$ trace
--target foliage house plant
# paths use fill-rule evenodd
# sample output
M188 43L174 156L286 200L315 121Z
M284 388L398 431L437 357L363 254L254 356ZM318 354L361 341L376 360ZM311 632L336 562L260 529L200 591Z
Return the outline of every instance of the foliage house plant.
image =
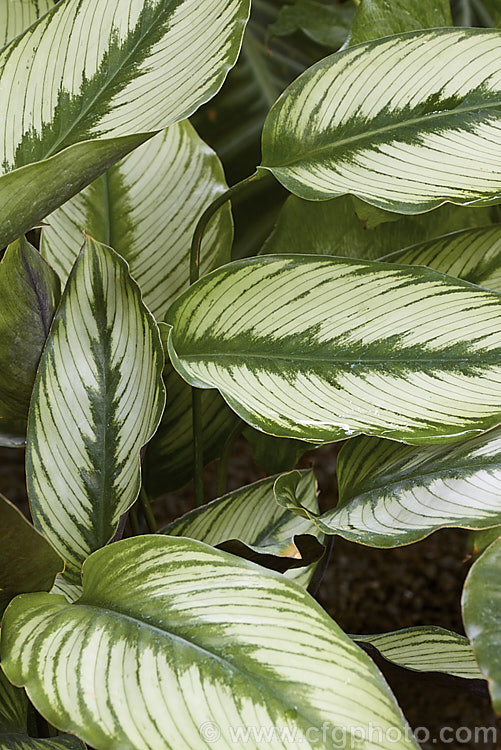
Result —
M415 748L420 747L366 644L405 668L483 681L497 713L501 711L501 36L500 0L255 0L207 0L0 0L0 349L0 444L13 452L25 451L30 521L6 498L0 496L0 747L117 750L225 748ZM442 528L469 528L476 558L465 583L462 605L466 636L426 626L374 635L345 634L313 597L334 536L380 549L408 545ZM333 442L343 443L337 459L338 504L320 510L314 473L300 457ZM228 494L225 471L239 435L249 442L268 476ZM193 481L191 511L157 529L161 497ZM204 489L204 466L218 458L218 497Z

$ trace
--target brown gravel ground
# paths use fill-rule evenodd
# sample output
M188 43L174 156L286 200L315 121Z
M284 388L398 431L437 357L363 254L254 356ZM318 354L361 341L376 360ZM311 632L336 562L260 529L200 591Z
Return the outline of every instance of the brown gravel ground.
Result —
M392 550L378 550L358 545L336 538L329 563L317 594L319 602L347 633L376 633L419 624L437 625L463 633L459 601L463 582L469 567L466 552L467 533L459 530L443 530L416 544ZM423 750L494 750L501 747L501 721L495 719L483 683L415 673L395 667L379 660L379 664L391 686L411 726L425 728L430 734L430 741L420 743ZM22 451L0 449L0 492L27 511ZM319 482L321 507L325 509L335 504L335 466L337 450L335 446L327 446L309 454L301 463L305 466L313 464ZM228 478L228 490L234 489L264 476L261 469L253 463L248 444L240 439L235 449ZM188 486L179 492L160 499L155 503L155 514L161 527L190 508L192 487ZM206 471L206 497L213 497L215 490L215 465ZM497 731L497 741L486 740L478 730L482 727L494 727ZM442 727L452 728L443 740L439 739ZM449 741L459 731L456 739Z

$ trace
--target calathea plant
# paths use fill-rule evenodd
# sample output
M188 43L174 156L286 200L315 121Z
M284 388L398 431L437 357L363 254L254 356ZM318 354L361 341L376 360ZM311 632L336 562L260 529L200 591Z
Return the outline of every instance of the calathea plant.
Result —
M256 2L248 29L249 0L43 0L0 0L0 89L1 95L0 262L0 444L24 452L32 524L5 498L0 499L0 589L1 623L0 740L1 748L194 749L207 747L414 748L419 747L380 670L359 644L369 644L402 667L488 681L494 707L501 711L500 598L501 234L497 204L501 203L501 31L453 26L475 18L452 17L449 3L363 0L338 6L328 35L312 3ZM346 635L307 591L328 538L336 535L381 549L412 543L448 525L471 529L478 556L464 587L464 620L467 637L428 626L364 636ZM249 158L268 97L260 163L255 172L228 190L220 160L187 119L202 107L194 121L209 140L234 122L239 134L225 160ZM345 440L338 459L339 504L321 513L313 471L294 468L306 449ZM269 470L267 478L225 494L225 469L233 441L242 431ZM194 478L194 508L158 532L150 501ZM272 186L274 214L285 197L278 184L290 192L263 247L256 248L260 187ZM254 257L235 257L230 202L243 196L252 218L239 215L240 251L253 247ZM204 498L203 468L220 456L219 498ZM244 125L255 95L243 84L251 74L264 94L247 141ZM482 26L494 26L498 17L488 2L475 4ZM266 60L266 33L285 39L276 58Z

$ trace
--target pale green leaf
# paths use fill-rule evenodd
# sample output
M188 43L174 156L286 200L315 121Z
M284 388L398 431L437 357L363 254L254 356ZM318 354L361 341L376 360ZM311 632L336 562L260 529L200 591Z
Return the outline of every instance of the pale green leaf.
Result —
M351 193L376 206L403 213L417 213L434 208L445 201L461 204L501 202L501 162L499 153L501 96L501 32L489 29L436 29L408 33L365 43L326 58L309 69L291 85L270 111L263 130L263 168L270 170L287 189L303 198L319 200Z
M391 632L371 635L356 635L352 636L357 642L371 644L388 660L405 668L420 672L440 672L466 679L484 679L467 638L455 633L436 626L416 626Z
M233 732L239 727L284 727L293 733L293 747L331 749L336 734L321 738L324 722L353 748L349 729L356 726L366 732L365 750L382 747L368 733L371 724L400 737L393 745L398 750L417 747L382 676L366 654L351 641L303 589L282 576L193 540L163 536L145 536L121 541L92 554L83 567L84 596L75 604L68 604L63 597L36 594L19 597L8 607L2 629L3 668L11 681L25 686L33 703L55 726L75 732L99 750L146 750L198 748L210 737L212 747L221 750L235 744ZM252 737L246 745L255 750L263 744Z
M472 439L453 446L429 446L417 448L375 438L363 437L348 441L342 449L338 458L339 504L333 509L327 511L315 520L324 533L337 533L350 540L372 546L393 547L418 541L437 529L454 526L473 529L489 528L501 524L501 428L497 428Z
M29 706L25 691L11 685L0 669L0 747L4 750L84 750L84 744L76 738L68 735L60 736L50 739L37 739L28 735L28 726L29 718L28 714Z
M379 38L413 30L453 26L450 4L449 0L394 0L363 0L357 8L352 25L349 46Z
M157 427L164 407L165 397L161 376L163 354L157 326L142 302L139 289L128 273L127 264L112 250L88 238L70 275L39 366L29 416L27 446L27 483L34 523L64 558L67 564L65 575L71 583L79 583L81 563L92 551L101 547L111 539L121 516L136 500L140 486L139 450L151 437Z
M361 210L350 195L326 201L308 201L291 195L285 203L273 232L263 246L262 253L291 253L332 255L374 260L393 251L432 239L444 234L468 227L481 226L489 223L489 208L467 208L450 205L442 206L429 213L412 216L404 216L383 212L388 220L369 230L356 212Z
M14 505L0 495L0 618L6 604L15 596L20 593L51 590L57 575L63 570L64 565L63 561L48 542L35 529Z
M0 49L14 38L20 34L39 18L39 17L52 8L55 3L51 0L2 0L0 3Z
M215 546L232 539L237 539L254 548L264 552L273 550L272 554L290 555L293 551L293 537L302 534L312 534L322 541L323 536L317 527L307 519L302 519L279 506L275 501L273 490L276 477L269 477L230 493L188 513L167 526L162 533L193 538ZM318 513L318 504L315 478L312 471L300 473L297 491L301 503L312 512ZM289 571L284 575L307 587L315 566L312 565L307 571L300 568Z
M501 320L499 295L426 269L315 256L274 255L234 262L206 276L179 297L167 313L167 322L173 326L168 347L174 366L192 386L217 389L243 420L267 433L315 442L334 441L363 432L417 444L453 441L482 431L501 422Z
M249 0L123 0L104 4L97 0L67 0L58 4L0 52L0 88L5 115L0 121L0 206L0 247L59 206L152 134L187 117L217 92L238 55L245 23L249 12ZM24 187L29 178L43 195L33 204ZM43 173L51 178L41 182L36 162L44 163ZM67 153L68 147L76 148L76 152ZM48 166L44 161L51 157L53 161Z
M167 492L177 490L193 478L193 429L192 390L172 366L171 362L167 359L163 373L167 396L167 404L158 429L148 446L143 465L143 480L150 496L156 497ZM202 393L202 440L204 459L206 464L220 456L223 444L236 423L237 419L216 390ZM167 358L167 347L169 327L160 322L159 327L164 350Z
M412 246L385 256L381 260L412 265L424 265L450 275L496 291L501 292L501 224L462 231L454 233Z
M47 218L48 227L43 230L41 251L62 279L67 278L82 244L83 231L115 249L130 265L131 273L140 287L145 303L157 319L163 317L169 305L182 290L188 286L190 246L194 228L203 210L227 188L219 158L202 142L188 121L172 126L135 150L88 187ZM218 213L207 229L201 253L201 271L205 272L229 260L232 240L232 224L230 208L228 203Z
M0 445L12 446L25 444L28 411L33 385L38 364L60 296L60 284L56 274L23 237L8 247L0 263L0 357L2 364L0 371Z
M482 554L471 568L466 580L462 597L463 617L465 628L481 670L488 682L495 711L501 714L501 580L500 576L501 564L501 538L497 538Z

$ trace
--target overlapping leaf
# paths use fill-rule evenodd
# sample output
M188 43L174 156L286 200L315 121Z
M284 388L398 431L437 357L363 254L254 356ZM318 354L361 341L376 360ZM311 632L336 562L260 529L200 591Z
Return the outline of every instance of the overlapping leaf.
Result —
M501 586L500 582L501 558L501 538L497 538L483 553L471 568L465 583L462 601L464 626L481 670L488 682L495 711L501 714Z
M20 34L26 29L42 15L53 7L54 3L53 0L4 0L0 5L0 49L14 38Z
M81 563L92 551L101 547L111 539L121 516L135 501L140 487L139 451L157 428L164 406L165 397L161 377L163 358L158 330L151 315L143 305L138 287L129 275L126 263L110 249L88 238L70 276L39 366L29 417L27 448L27 482L34 523L66 560L65 575L71 583L79 583Z
M11 685L0 669L0 745L3 750L84 750L84 744L74 736L65 735L49 739L37 739L28 735L28 702L25 691Z
M0 122L0 248L95 179L111 165L154 133L188 116L216 93L237 57L249 8L249 0L122 0L104 4L99 0L69 0L58 4L0 52L0 89L5 115ZM36 183L36 189L25 190L30 181ZM44 189L40 190L42 174Z
M263 167L271 171L286 188L305 199L325 199L350 192L379 207L404 213L415 213L433 208L445 201L461 204L501 201L501 163L499 154L501 87L501 32L488 29L434 29L398 35L365 43L326 58L309 69L291 85L270 111L263 130Z
M337 440L363 432L418 444L451 441L472 435L499 423L501 416L501 296L425 269L324 257L269 256L236 262L209 274L181 296L171 308L166 319L173 327L169 341L170 356L176 369L195 387L216 388L243 420L267 433L317 442Z
M497 428L472 439L454 446L429 446L416 448L374 438L357 438L344 445L338 457L339 505L323 514L317 521L324 532L337 533L352 540L374 546L391 547L418 541L433 531L448 526L480 529L501 524L501 428Z
M352 637L358 642L371 644L388 660L405 668L421 672L440 672L467 679L484 679L467 638L455 633L436 626L416 626L392 632L369 635L357 635Z
M326 201L308 201L291 195L286 201L273 231L264 244L262 253L278 253L323 254L372 260L417 243L436 238L446 233L466 228L490 224L489 208L467 208L449 205L443 206L429 213L412 216L403 216L384 212L385 221L381 221L378 225L369 227L366 220L367 212L362 212L351 196L344 196ZM363 204L369 210L374 207Z
M163 536L145 536L118 542L93 554L84 565L84 595L76 604L68 604L63 597L35 594L18 597L7 610L2 629L3 668L15 685L25 685L36 708L55 725L75 732L94 747L133 750L197 747L209 737L213 748L222 749L235 743L234 731L248 727L277 727L291 731L293 743L306 748L331 747L335 738L343 737L349 746L351 726L366 731L365 748L373 750L381 745L369 735L369 724L398 735L396 750L417 747L389 690L374 664L338 627L302 588L283 577L193 540ZM332 734L318 744L318 734L326 722ZM259 745L252 736L251 747Z
M496 291L501 292L501 225L495 225L462 231L443 236L427 242L414 245L386 256L382 260L412 265L424 265L450 275Z
M0 495L0 618L7 603L19 593L50 590L54 583L57 574L63 570L64 564L61 558L50 545L33 527L24 517L16 507Z
M27 414L37 367L60 295L60 284L56 274L25 239L21 238L8 247L0 263L0 354L2 365L0 372L0 444L10 446L25 444Z
M349 46L355 45L375 39L413 30L453 26L450 4L450 0L423 0L417 3L412 0L364 0L358 6L355 13L351 29Z
M193 429L192 390L173 368L171 362L167 359L163 373L167 396L167 405L158 429L149 445L145 456L143 468L144 483L150 496L155 497L183 486L193 477ZM219 457L224 443L238 419L215 390L202 393L202 441L205 464ZM162 322L159 326L165 353L167 351L168 327Z
M187 121L170 127L141 146L50 216L47 220L49 226L43 230L41 251L62 278L66 279L81 248L83 230L99 241L113 247L130 265L131 273L140 287L146 305L157 318L162 318L171 302L189 283L189 251L194 228L201 213L227 187L221 165L216 155L201 141ZM228 203L216 216L207 229L201 253L201 271L205 272L229 260L232 240L232 221Z
M322 540L322 534L314 524L283 509L274 501L273 488L276 477L270 477L230 493L188 513L167 526L162 533L196 539L215 546L232 539L237 539L264 553L269 550L276 555L295 555L293 537L302 534L311 534ZM301 503L311 511L318 513L318 506L315 478L312 471L302 473L296 490ZM286 575L302 585L308 585L314 566L306 570L300 568L288 571Z

